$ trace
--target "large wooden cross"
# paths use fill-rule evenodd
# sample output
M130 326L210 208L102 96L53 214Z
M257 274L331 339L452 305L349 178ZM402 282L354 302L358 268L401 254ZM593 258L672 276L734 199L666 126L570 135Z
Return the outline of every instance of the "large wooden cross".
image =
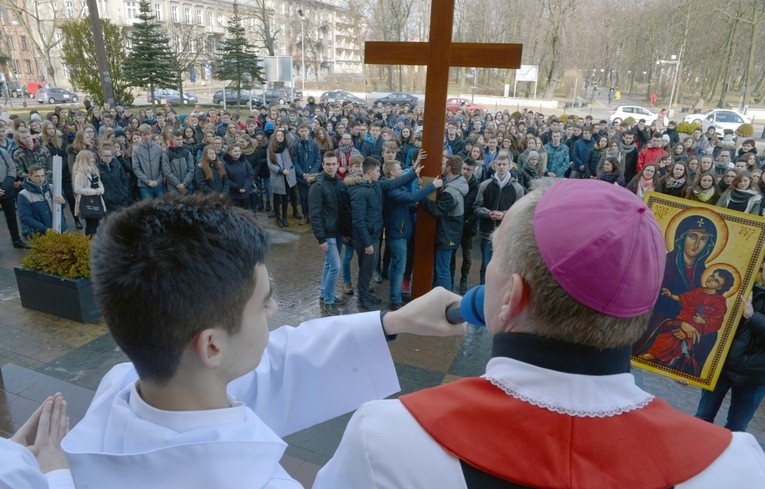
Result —
M498 44L452 43L453 18L455 0L434 0L431 7L429 42L365 42L365 63L391 65L427 65L426 96L424 107L423 147L429 156L421 176L434 177L441 173L441 154L443 150L444 130L449 73L451 67L520 68L522 44ZM413 270L412 293L414 297L422 295L431 289L435 250L433 245L436 231L436 219L424 212L418 212L416 231L416 241L423 244L417 247Z

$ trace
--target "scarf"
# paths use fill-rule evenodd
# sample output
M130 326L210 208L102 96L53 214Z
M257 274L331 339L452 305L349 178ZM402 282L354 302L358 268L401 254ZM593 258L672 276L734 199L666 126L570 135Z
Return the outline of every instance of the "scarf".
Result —
M633 143L629 145L625 145L624 143L620 143L621 150L626 154L627 154L635 150L635 146L634 141Z
M338 146L338 149L343 152L348 152L352 150L353 146L352 144L344 145L343 146L342 144Z
M500 189L502 189L509 183L510 183L512 176L510 172L508 172L506 176L501 180L499 178L497 174L495 173L492 178L496 181Z
M669 190L670 189L678 188L684 185L686 180L685 178L677 179L677 180L670 177L666 181L666 186Z
M605 153L606 155L606 157L610 157L617 158L620 156L621 150L614 150L610 148L608 148Z
M715 190L714 186L707 189L702 189L698 186L693 192L697 199L702 202L707 202L711 200L715 194Z
M284 152L287 148L287 147L286 137L285 140L281 142L275 142L275 146L274 149L275 153L280 153Z

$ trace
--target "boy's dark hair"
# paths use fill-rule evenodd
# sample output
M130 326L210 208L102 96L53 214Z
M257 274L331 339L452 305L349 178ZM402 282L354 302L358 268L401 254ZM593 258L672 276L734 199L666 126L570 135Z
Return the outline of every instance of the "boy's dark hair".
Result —
M375 159L370 157L366 157L363 162L362 165L362 172L365 174L370 170L380 166L380 162L379 161Z
M170 380L177 370L183 351L194 336L204 329L220 327L230 334L237 334L241 327L243 311L255 288L255 266L264 263L267 247L266 235L258 225L254 213L227 205L219 196L171 196L161 199L143 201L109 217L92 243L91 256L92 280L97 303L116 342L133 363L140 377L161 384Z
M733 286L735 282L735 278L730 271L721 268L717 268L713 273L717 273L725 281L724 285L720 286L717 290L719 294L724 294L730 290Z

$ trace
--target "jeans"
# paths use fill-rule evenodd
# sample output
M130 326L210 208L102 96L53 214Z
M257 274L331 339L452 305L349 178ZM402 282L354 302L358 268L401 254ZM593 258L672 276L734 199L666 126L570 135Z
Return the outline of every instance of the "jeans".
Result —
M435 252L435 270L433 282L434 286L442 286L447 290L451 290L450 261L454 250L437 248Z
M259 184L259 193L264 199L264 203L270 203L272 198L271 182L269 178L258 178L257 180Z
M731 400L725 428L734 431L745 431L749 423L753 417L765 395L765 385L746 385L734 383L723 373L719 378L714 391L702 390L701 398L695 416L705 421L712 423L728 391L731 390Z
M482 285L485 284L485 274L488 264L492 257L493 252L492 243L489 238L481 237L481 244L480 242L482 257L480 272L480 282Z
M460 246L462 250L461 277L467 278L469 274L472 263L472 258L473 236L467 236L463 235ZM457 254L456 249L452 256L450 267L450 274L453 282L455 281L456 259Z
M407 255L407 239L398 239L386 240L387 246L389 250L390 262L388 270L389 284L389 298L392 303L402 304L402 285Z
M310 185L306 182L307 183L298 182L297 184L299 195L300 204L303 216L307 218L309 214L308 201L308 196Z
M141 200L144 200L154 198L161 197L165 192L164 186L161 184L159 184L155 187L139 187L140 196Z
M379 251L378 244L379 240L379 236L371 236L372 245L374 250L372 254L366 254L365 249L365 245L362 240L355 238L353 240L355 250L358 255L359 269L357 283L358 297L360 301L366 299L369 295L370 284L373 274Z
M321 297L325 304L334 304L335 300L335 287L337 276L340 270L341 262L339 251L340 245L343 241L336 238L327 238L328 249L325 255L325 260L322 274L321 287Z
M348 244L344 243L343 246L342 273L344 283L350 284L352 283L351 272L351 264L354 252L353 244Z

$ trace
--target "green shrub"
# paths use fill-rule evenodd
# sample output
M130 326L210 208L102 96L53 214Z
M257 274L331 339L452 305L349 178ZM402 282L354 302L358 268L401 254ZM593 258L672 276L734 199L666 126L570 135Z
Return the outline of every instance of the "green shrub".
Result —
M89 237L81 234L58 233L49 229L45 234L34 237L30 240L31 249L21 261L22 266L28 269L72 279L83 278L90 278L89 255L91 242Z
M702 125L694 122L687 122L683 121L683 122L678 123L676 128L679 133L688 134L692 134L697 128L703 130Z
M566 124L569 122L569 115L564 114L564 115L559 116L558 118L561 123L565 125Z
M518 111L516 111L511 114L511 118L518 120L522 117L522 114Z
M624 123L626 123L628 127L631 127L635 125L636 121L632 116L630 116L623 120Z
M743 123L745 124L740 125L736 132L737 136L744 137L749 137L753 136L754 132L752 124L747 123Z

